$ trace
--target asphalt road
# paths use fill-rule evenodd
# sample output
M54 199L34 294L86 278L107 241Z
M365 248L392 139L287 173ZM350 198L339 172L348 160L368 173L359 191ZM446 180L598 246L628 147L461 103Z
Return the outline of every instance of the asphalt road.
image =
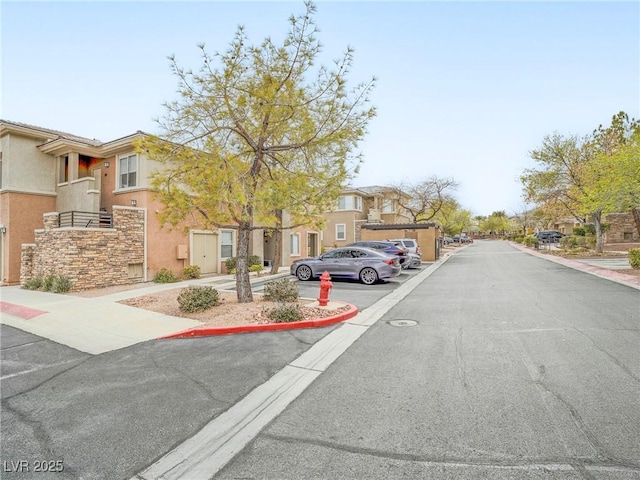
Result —
M376 479L414 478L429 479L640 479L640 298L637 290L527 255L503 242L479 242L458 253L376 323L214 478L219 479Z
M0 479L128 479L194 434L210 421L267 380L337 327L221 336L147 342L100 355L90 355L5 325L0 325L1 367L1 408ZM398 276L392 282L366 286L351 282L335 282L331 299L346 299L363 309L389 293L420 270ZM314 298L318 295L319 281L300 284L301 295Z

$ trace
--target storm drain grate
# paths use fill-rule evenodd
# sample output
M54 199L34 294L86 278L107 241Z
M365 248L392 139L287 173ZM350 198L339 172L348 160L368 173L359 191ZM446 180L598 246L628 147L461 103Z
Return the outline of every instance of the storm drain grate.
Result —
M388 321L388 324L394 326L399 327L403 327L414 326L418 324L419 323L413 320L403 319L397 319L399 320L394 320Z

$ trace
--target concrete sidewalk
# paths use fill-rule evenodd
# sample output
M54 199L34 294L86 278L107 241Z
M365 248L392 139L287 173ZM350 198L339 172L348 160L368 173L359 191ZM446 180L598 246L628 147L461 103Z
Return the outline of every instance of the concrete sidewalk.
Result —
M581 271L602 278L640 290L640 276L624 273L630 270L628 260L622 260L618 258L609 258L603 257L572 259L565 258L561 256L548 253L543 253L514 242L509 242L512 246L531 255Z
M196 320L166 315L117 303L122 300L139 296L186 287L192 285L208 285L220 290L235 288L235 279L231 274L214 277L143 287L102 296L89 298L26 290L17 286L0 288L0 300L2 304L0 323L8 325L90 354L100 354L203 325ZM265 277L251 277L252 284L288 275L288 271Z

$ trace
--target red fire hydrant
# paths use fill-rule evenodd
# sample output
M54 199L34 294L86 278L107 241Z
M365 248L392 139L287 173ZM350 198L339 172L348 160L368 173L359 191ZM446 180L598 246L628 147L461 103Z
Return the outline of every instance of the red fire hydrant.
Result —
M320 277L320 294L318 300L320 306L327 306L329 299L329 291L333 286L330 275L326 270Z

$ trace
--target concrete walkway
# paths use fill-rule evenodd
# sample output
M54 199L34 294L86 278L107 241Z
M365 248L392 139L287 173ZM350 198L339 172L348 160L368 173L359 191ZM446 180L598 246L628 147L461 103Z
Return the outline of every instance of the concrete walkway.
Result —
M209 285L221 290L235 288L234 276L225 275L194 280L149 286L97 297L89 298L26 290L16 286L0 288L1 323L14 327L90 354L99 354L169 335L203 325L199 322L191 319L171 316L117 303L122 300L194 285ZM267 277L269 280L288 275L288 271ZM252 277L252 283L265 281L265 277Z
M640 290L640 276L628 274L624 272L631 270L627 259L599 257L592 258L570 259L548 253L543 253L516 243L510 242L512 246L529 254L556 263L603 278Z

